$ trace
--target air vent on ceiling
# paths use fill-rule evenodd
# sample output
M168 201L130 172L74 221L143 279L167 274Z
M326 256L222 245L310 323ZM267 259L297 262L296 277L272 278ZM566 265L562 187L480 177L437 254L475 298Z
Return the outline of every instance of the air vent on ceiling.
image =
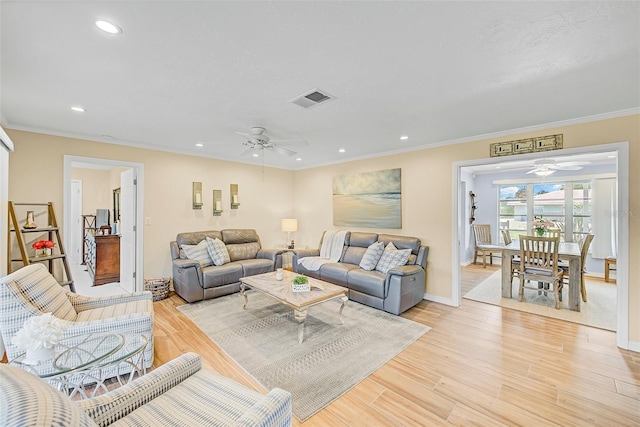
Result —
M289 101L304 108L310 108L319 104L336 98L324 91L320 90L316 88L306 93Z

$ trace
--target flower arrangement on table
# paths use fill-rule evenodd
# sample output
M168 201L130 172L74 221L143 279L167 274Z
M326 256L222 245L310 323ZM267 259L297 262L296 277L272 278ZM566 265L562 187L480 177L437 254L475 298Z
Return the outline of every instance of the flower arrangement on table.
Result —
M47 252L46 249L52 249L55 245L54 241L48 240L40 240L32 244L32 248L36 250L36 256L40 253L44 254Z
M12 339L12 344L21 350L25 351L27 354L23 362L29 364L35 364L40 361L47 360L53 356L52 351L61 338L66 326L62 320L57 318L51 313L46 313L39 316L35 316L28 319L24 322L23 326Z
M549 229L555 225L554 223L548 220L543 220L543 218L541 217L534 217L534 221L532 222L532 226L533 226L538 236L543 236Z

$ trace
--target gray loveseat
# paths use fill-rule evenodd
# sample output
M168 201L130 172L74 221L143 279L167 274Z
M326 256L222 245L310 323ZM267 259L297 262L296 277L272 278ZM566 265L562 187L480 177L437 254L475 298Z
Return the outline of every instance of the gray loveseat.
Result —
M178 234L175 241L170 242L170 249L172 261L173 283L175 292L188 302L193 302L218 297L240 291L240 278L274 271L276 266L276 261L281 262L281 256L282 250L274 249L263 249L256 231L252 229L227 229L219 231L186 232ZM218 266L214 265L203 267L200 261L187 258L185 254L181 249L182 245L196 245L207 237L213 239L218 238L225 243L231 262Z
M357 232L347 232L341 257L337 263L326 263L316 271L308 270L302 265L298 263L298 259L310 256L319 256L320 249L294 250L293 267L296 272L348 288L349 299L398 315L417 304L423 299L425 290L425 273L429 248L421 245L420 239L412 237L384 234ZM368 271L359 267L360 262L368 247L378 241L382 241L385 246L392 241L397 249L411 249L411 254L407 263L403 266L392 268L385 274L375 270Z

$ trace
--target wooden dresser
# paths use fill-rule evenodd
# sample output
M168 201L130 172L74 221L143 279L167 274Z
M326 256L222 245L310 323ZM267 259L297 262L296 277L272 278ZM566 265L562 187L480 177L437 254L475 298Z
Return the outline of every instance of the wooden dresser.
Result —
M86 261L87 268L95 286L107 283L116 282L120 281L120 235L96 235L96 231L90 230L85 233L85 240L87 252Z

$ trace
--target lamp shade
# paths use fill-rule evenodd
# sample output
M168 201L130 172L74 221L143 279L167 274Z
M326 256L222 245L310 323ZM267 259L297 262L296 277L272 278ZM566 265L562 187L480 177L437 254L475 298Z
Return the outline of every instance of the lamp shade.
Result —
M297 219L282 219L282 231L287 232L293 232L297 231Z

